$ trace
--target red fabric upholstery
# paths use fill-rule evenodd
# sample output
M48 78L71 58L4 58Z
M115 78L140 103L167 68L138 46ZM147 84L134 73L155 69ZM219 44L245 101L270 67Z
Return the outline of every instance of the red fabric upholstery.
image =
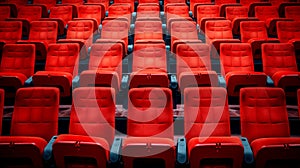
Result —
M155 17L159 18L160 14L160 8L158 4L157 3L153 3L147 4L149 3L142 3L144 4L139 4L137 8L137 18L141 18L142 17L146 18L151 17Z
M51 11L49 15L49 18L58 18L62 20L64 24L65 27L67 23L72 20L72 7L70 6L54 6L56 7L51 7L50 10Z
M0 6L0 20L3 21L7 18L11 17L10 16L10 12L11 10L9 6Z
M218 81L216 72L212 71L211 72L210 52L209 47L207 44L195 43L187 43L185 44L181 44L177 45L176 54L177 54L176 59L176 67L177 77L179 80L179 86L182 91L187 87L194 86L216 86L218 85Z
M34 0L33 3L35 5L41 5L45 6L48 11L51 7L52 7L56 5L56 0Z
M74 90L73 95L73 102L70 117L69 134L61 135L57 138L53 146L53 151L56 164L58 167L62 167L66 165L73 166L86 165L84 166L106 167L106 164L109 159L109 150L114 138L115 126L115 92L113 88L90 87L81 87ZM89 158L96 161L93 163L89 162Z
M237 18L247 18L248 16L248 8L243 6L229 6L231 7L227 7L226 10L226 19L227 19L233 22L234 19Z
M279 39L281 43L286 43L293 39L299 39L300 37L300 21L280 21L278 22L277 23L277 29L278 39Z
M91 19L96 21L96 25L94 22L94 27L96 27L97 29L95 30L98 30L98 26L101 24L101 17L98 16L101 16L102 12L101 10L101 6L97 5L81 5L79 6L78 7L78 18L82 18L90 20Z
M238 43L224 44L226 43L222 44L221 43L220 56L222 73L225 78L227 87L228 95L233 96L239 96L239 89L243 87L249 87L258 86L262 87L266 85L267 77L265 73L259 72L254 72L254 66L251 48L250 44L244 43Z
M110 6L109 6L108 10L109 14L109 17L114 18L126 18L128 23L129 24L131 23L131 5L127 4L120 4L116 3L114 4ZM129 25L128 26L129 29Z
M218 18L220 13L219 10L219 5L198 5L197 8L197 13L196 11L197 17L197 24L200 25L200 32L205 32L205 22L202 20L209 18Z
M211 0L190 0L190 12L191 10L193 15L196 19L197 18L197 14L196 13L197 9L197 5L206 4L211 4Z
M19 40L21 40L22 36L22 22L18 21L0 21L0 48L2 49L4 44L11 44L15 43Z
M300 21L300 6L286 6L285 9L285 17L288 18L292 19L296 21Z
M28 20L29 22L34 21L35 21L39 20L42 16L42 10L40 6L23 6L19 8L18 13L18 18L22 18Z
M0 89L0 136L2 133L2 121L4 106L4 97L5 91L2 89Z
M83 1L81 0L62 0L62 4L70 4L78 6L83 4Z
M165 5L165 12L167 25L167 29L170 30L171 25L170 24L172 23L170 23L172 19L177 18L188 18L189 16L189 9L187 5L183 4L176 4L178 3L174 4Z
M115 0L114 3L115 4L128 4L130 7L130 11L133 12L134 12L134 0Z
M82 72L80 76L80 86L106 86L113 87L117 91L119 90L120 84L122 77L122 60L123 54L122 50L122 45L119 43L112 44L108 43L97 43L92 45L90 56L89 65L89 70L85 71Z
M184 4L185 2L185 0L164 0L164 3L163 3L166 8L167 5L180 4Z
M45 69L45 71L40 71L33 75L33 84L36 86L55 86L60 88L61 90L61 96L66 97L64 96L69 96L71 95L70 91L72 86L72 79L77 75L78 71L79 44L69 43L71 44L53 44L49 45L46 62Z
M87 0L87 3L85 4L101 4L102 5L103 4L105 8L104 7L104 11L107 11L109 5L109 1L105 0Z
M150 20L148 21L136 21L135 24L135 31L134 40L135 42L138 40L162 40L163 36L162 29L162 23L159 21L154 21Z

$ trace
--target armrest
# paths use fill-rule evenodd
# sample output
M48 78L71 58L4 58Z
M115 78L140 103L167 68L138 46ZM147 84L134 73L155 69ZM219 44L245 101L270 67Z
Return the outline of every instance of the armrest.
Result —
M115 138L113 143L111 147L110 154L110 162L114 164L118 163L120 161L121 157L122 140L122 139L123 138Z
M189 11L189 15L192 19L193 17L193 15L192 11Z
M270 76L267 76L267 86L269 87L273 87L274 86L274 82Z
M127 53L129 54L133 52L133 44L131 44L127 46L127 51L128 49Z
M170 86L172 89L176 89L178 85L178 81L177 80L176 75L171 75L170 78Z
M129 75L124 75L122 78L121 85L122 89L126 89L128 86Z
M132 23L136 23L135 22L137 16L137 12L132 12Z
M226 88L226 82L223 76L222 75L218 75L219 86L222 87Z
M246 137L242 137L240 138L244 148L244 162L247 164L253 164L254 160L253 153L251 149L251 147Z
M107 11L105 11L105 17L108 17L109 12Z
M79 82L80 78L78 74L77 76L74 77L72 81L72 85L74 89L75 88L79 87Z
M176 153L177 151L176 159L177 163L181 165L186 164L188 159L187 158L187 151L186 140L183 136L182 138L178 138L177 143L177 149Z
M32 76L30 77L25 81L24 86L27 87L33 86L33 83Z
M50 161L53 156L52 149L53 144L57 138L57 136L53 136L49 142L44 149L43 158L45 161Z

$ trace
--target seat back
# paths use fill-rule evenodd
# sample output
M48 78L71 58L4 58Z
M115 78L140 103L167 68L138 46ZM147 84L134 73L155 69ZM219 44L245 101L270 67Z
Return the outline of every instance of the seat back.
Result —
M74 76L76 76L78 72L78 68L79 50L79 45L75 43L62 43L60 44L53 44L49 45L48 50L46 61L45 70L48 71L68 72Z
M7 44L11 44L15 43L19 40L21 40L22 36L22 22L16 21L0 21L0 41L4 41Z
M300 21L279 21L275 24L277 24L277 32L278 38L281 43L286 43L290 41L288 40L295 39L299 39L300 37Z
M286 6L285 9L285 17L288 18L292 19L296 21L300 21L300 6Z
M266 26L264 21L244 21L240 23L241 41L242 43L246 43L251 39L257 39L266 40L268 38Z
M162 24L160 21L144 20L142 21L136 21L135 24L135 33L134 40L135 42L138 40L162 40L163 36L162 29Z
M2 124L3 118L2 120L3 115L4 105L4 93L5 93L3 89L0 89L0 136L2 133Z
M31 136L44 138L47 142L53 137L51 136L57 135L58 131L58 124L59 102L59 91L57 88L47 87L33 87L29 88L22 88L17 91L15 101L14 109L12 117L11 128L11 136Z
M42 10L40 6L23 6L19 8L18 13L18 18L27 19L29 22L34 21L38 21L42 16Z
M3 21L7 18L11 17L10 16L10 11L11 11L9 6L0 6L0 20Z
M160 137L173 139L174 135L173 130L173 118L172 101L172 97L171 90L167 88L154 88L151 87L147 88L136 88L130 89L129 94L128 109L127 132L127 136L138 137Z
M42 41L48 44L52 43L56 43L57 38L58 26L57 22L53 21L32 21L31 24L29 36L29 40L37 40Z
M70 4L78 6L83 4L83 1L81 0L61 0L61 3L64 4Z
M250 4L258 2L263 2L260 0L240 0L240 4L244 6L249 7L250 5Z
M168 22L170 18L190 17L189 16L189 9L187 5L183 4L173 4L171 5L165 6L166 11L165 15L166 13L166 19Z
M46 6L48 10L52 7L56 5L57 0L34 0L33 3L34 4L40 5L41 4Z
M255 9L255 18L256 16L259 20L263 21L267 21L268 19L275 18L279 18L278 8L274 6L256 6Z
M97 25L100 25L101 23L101 17L98 16L101 16L101 6L97 5L81 5L79 6L78 7L78 18L95 19L97 21Z
M221 68L224 76L229 72L238 71L243 71L254 72L254 66L252 54L251 45L247 43L224 43L220 45L220 58L221 64L223 68Z
M28 78L34 74L35 54L35 45L31 44L6 44L3 49L0 71L0 72L17 73L21 73L25 75Z
M211 18L215 17L219 17L220 12L219 9L219 5L200 5L198 6L197 7L197 22L200 26L201 20L201 19L207 17Z
M186 88L184 91L184 124L185 136L188 143L191 138L196 137L226 136L231 136L230 129L230 120L226 89L225 88L211 87L195 87L193 88Z
M286 108L286 104L284 91L280 88L275 88L256 87L252 88L242 88L240 91L240 109L241 131L241 136L247 137L250 143L254 140L259 138L278 137L289 137L290 135L289 127L288 116Z
M134 2L136 1L132 0L115 0L114 3L117 4L129 4L132 10L133 8L134 10ZM133 13L133 10L132 11Z
M197 10L196 8L195 10L195 5L200 4L211 4L211 0L190 0L190 9L192 12L195 18L196 17L198 16L194 14L196 13L194 13L196 9Z
M124 20L106 20L108 21L103 21L103 25L101 35L101 39L107 39L124 40L126 44L128 40L128 22Z
M240 18L238 17L247 18L248 16L248 8L243 6L228 6L230 7L226 7L226 19L232 21L235 19L233 18Z
M236 4L237 3L236 0L215 0L215 4L217 5L230 4Z
M49 18L59 18L63 20L64 24L65 27L67 23L72 20L72 6L53 6L55 7L51 7L50 10Z
M164 0L164 4L165 8L168 4L174 4L178 3L179 4L183 4L187 2L184 0Z
M108 7L109 17L116 18L121 18L119 17L126 18L127 18L128 22L128 25L131 21L131 10L130 5L120 4L114 4L116 5L112 5Z
M146 4L139 4L137 8L137 18L144 17L158 17L159 19L160 13L160 9L158 4L151 4L153 3L149 4L145 3Z
M295 54L293 45L288 43L277 43L279 44L273 43L264 43L266 44L262 44L262 55L263 71L272 78L273 74L279 71L287 71L298 72L297 67Z
M79 39L86 40L86 46L90 46L92 44L93 36L93 23L92 21L84 20L80 20L78 21L69 21L68 24L67 39Z
M175 40L197 40L198 38L198 32L196 27L196 23L191 21L177 21L179 22L175 22L171 23L171 45L173 45Z
M232 31L231 21L227 20L216 20L212 21L207 21L205 25L206 43L210 42L211 40L218 39L231 39L233 38Z

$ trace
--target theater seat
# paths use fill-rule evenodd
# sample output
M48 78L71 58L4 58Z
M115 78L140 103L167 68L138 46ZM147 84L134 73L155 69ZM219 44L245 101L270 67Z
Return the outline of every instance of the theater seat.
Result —
M17 17L18 11L20 7L27 5L28 2L23 0L4 0L6 1L1 1L0 4L0 6L9 6L11 10L11 13L12 17Z
M238 97L239 95L239 90L244 87L261 87L266 86L267 76L264 72L254 72L254 66L251 48L251 45L246 43L232 43L228 44L224 43L225 44L221 44L220 51L221 69L226 82L227 90L229 96L233 96Z
M4 98L5 90L1 89L0 90L0 136L2 133L2 124L3 118L2 120L4 109Z
M70 117L69 134L62 134L58 136L53 145L53 151L55 162L57 167L106 167L109 160L109 155L110 147L112 144L115 132L115 92L113 88L91 87L82 87L80 88L76 88L73 92L73 100Z
M187 5L183 3L170 3L170 4L165 6L165 12L167 27L168 32L170 32L170 30L172 22L180 20L186 21L192 19L189 16L189 10Z
M184 130L188 148L188 154L190 166L191 168L206 167L232 167L237 168L242 166L244 150L241 140L237 137L231 136L230 129L230 122L229 109L228 107L226 90L224 88L212 87L206 87L200 88L194 87L196 88L186 88L184 92Z
M288 6L286 7L285 8L285 17L291 19L295 21L300 21L300 6Z
M61 5L66 6L72 6L72 14L73 18L76 18L78 13L78 6L83 5L83 2L85 1L79 0L61 0Z
M249 12L248 11L248 16L250 17L254 17L255 13L255 7L258 6L271 6L272 4L270 2L261 0L240 0L240 4L243 6L247 7Z
M22 36L22 22L18 21L0 21L0 47L1 53L5 44L13 44L17 42L19 40L21 40Z
M92 45L90 55L89 66L89 70L87 70L83 71L80 75L80 86L86 86L95 87L93 86L100 87L98 86L106 87L110 87L114 88L117 93L120 89L120 85L122 77L122 67L123 49L121 44L119 43L111 44L113 43L96 43Z
M297 68L296 59L293 45L288 43L270 43L268 44L263 44L262 47L263 66L263 70L267 75L271 77L274 82L274 86L283 88L286 93L286 96L296 98L296 92L299 87L300 89L300 73Z
M251 145L253 151L256 167L299 167L300 153L300 137L290 137L290 131L284 91L280 88L257 88L242 88L240 98L240 109L241 131L241 135L247 137Z
M134 42L138 41L139 40L162 40L163 38L162 24L161 21L151 20L137 20L135 23Z
M105 0L87 0L87 4L86 2L85 5L91 5L89 4L94 5L99 5L104 7L104 10L102 7L101 10L103 9L104 13L104 15L106 10L107 11L109 5L109 1ZM102 17L102 20L105 16L105 15Z
M79 6L78 7L78 17L73 19L76 20L89 20L93 21L93 33L98 33L98 27L100 26L102 19L101 20L102 11L101 6L97 5L81 5Z
M11 10L9 6L0 6L0 19L1 21L5 21L6 18L10 18L10 12Z
M116 5L121 4L125 4L130 6L130 9L131 13L134 12L134 5L135 1L133 0L115 0L114 3L113 5L112 3L112 6L116 4Z
M143 165L146 163L150 166L172 168L175 166L175 145L173 139L174 134L173 125L172 97L171 90L167 88L154 88L150 87L148 88L134 88L129 90L128 109L127 132L128 137L124 139L122 149L122 158L124 163L124 167L129 168Z
M200 5L207 5L211 4L211 0L190 0L190 10L192 13L194 18L197 18L197 12L196 14L197 8L197 6Z
M131 5L127 4L122 4L122 3L120 4L116 3L116 4L109 6L108 11L109 14L108 15L109 18L114 18L112 19L121 18L125 18L127 20L128 24L128 28L130 27L132 15L131 13L132 13L131 9Z
M156 3L142 3L137 6L137 18L148 18L153 17L161 19L159 18L160 16L160 6Z
M43 167L42 155L45 147L52 136L57 134L58 130L59 97L59 90L56 88L48 88L33 87L29 88L22 88L18 90L16 95L14 109L12 116L10 136L0 136L0 161L2 166L7 167Z
M15 95L16 91L20 88L24 86L26 80L32 76L34 72L35 56L35 46L32 44L6 44L3 49L2 59L1 63L0 72L0 87L5 89L6 91L7 89L6 96L8 98L13 98Z
M72 83L73 77L74 79L78 72L79 47L80 45L73 43L67 44L53 44L49 45L48 50L47 56L46 60L45 71L40 71L36 72L33 76L33 85L36 86L59 87L60 91L62 97L67 97L71 95Z

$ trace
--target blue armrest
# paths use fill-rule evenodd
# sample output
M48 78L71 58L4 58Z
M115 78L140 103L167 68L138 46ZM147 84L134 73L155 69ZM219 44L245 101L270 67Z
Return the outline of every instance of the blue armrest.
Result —
M177 155L176 157L177 163L181 165L186 164L188 159L187 158L187 151L186 140L183 136L182 138L178 138L177 143Z
M57 136L53 136L49 142L44 149L43 158L45 161L50 161L53 155L52 150L53 143L54 143L57 138Z
M123 138L115 138L113 143L111 147L110 154L110 162L114 164L118 163L120 161L121 157L122 140L122 139Z
M79 87L79 83L80 77L79 76L75 76L72 81L72 87L75 88Z
M254 158L253 153L251 149L251 147L246 137L242 137L240 138L244 148L244 162L247 164L253 164L254 162Z
M222 87L226 88L226 82L223 76L219 75L218 76L219 86Z
M128 87L129 75L124 75L122 78L121 85L122 89L126 89Z
M137 16L137 12L133 12L132 15L132 23L136 23L135 22Z
M133 44L129 44L131 45L128 45L128 54L132 53L133 51Z
M189 11L189 16L193 18L193 14L192 11Z
M268 77L267 75L267 86L269 87L273 87L274 86L274 82L269 75Z
M176 75L171 75L170 80L170 86L172 89L176 89L178 85L178 81L177 80Z
M105 17L108 17L109 12L107 11L105 11Z
M32 76L30 77L25 81L24 86L27 87L33 86L33 83Z

